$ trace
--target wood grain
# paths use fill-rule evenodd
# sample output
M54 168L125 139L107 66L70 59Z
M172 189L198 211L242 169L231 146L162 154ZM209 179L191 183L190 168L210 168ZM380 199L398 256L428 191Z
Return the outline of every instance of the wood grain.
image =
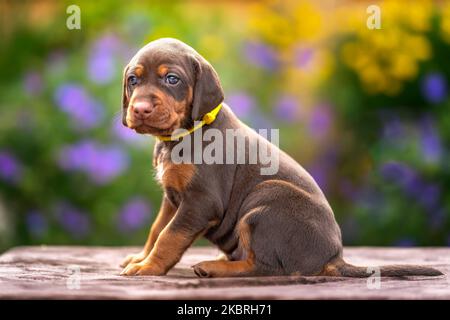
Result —
M420 264L432 266L444 272L445 276L429 278L421 277L399 278L381 278L381 289L370 289L367 285L367 279L357 279L326 277L303 277L299 276L279 277L203 279L197 278L190 267L201 261L214 259L219 253L217 249L206 247L198 247L189 249L182 259L168 275L163 277L142 276L138 277L119 277L120 269L119 264L127 254L139 251L139 248L126 247L84 247L42 246L40 247L19 247L9 250L0 257L0 299L7 299L450 299L450 280L447 276L450 272L450 248L346 248L344 254L348 262L358 265L374 265L399 263ZM80 289L70 289L74 282L73 270L79 269Z

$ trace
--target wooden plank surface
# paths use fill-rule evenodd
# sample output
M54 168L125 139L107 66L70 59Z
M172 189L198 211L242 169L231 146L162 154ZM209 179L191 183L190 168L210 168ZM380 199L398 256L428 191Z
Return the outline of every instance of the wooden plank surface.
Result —
M344 255L347 261L354 264L375 266L382 264L406 263L411 264L418 263L435 267L446 274L439 277L382 278L378 290L373 280L359 279L324 277L277 277L200 279L195 276L190 266L200 261L214 259L218 253L217 249L206 247L191 248L184 256L182 260L166 277L123 277L118 275L121 269L118 265L127 254L137 252L139 248L41 246L43 247L20 247L11 249L0 256L0 299L201 299L450 299L450 252L450 248L346 248Z

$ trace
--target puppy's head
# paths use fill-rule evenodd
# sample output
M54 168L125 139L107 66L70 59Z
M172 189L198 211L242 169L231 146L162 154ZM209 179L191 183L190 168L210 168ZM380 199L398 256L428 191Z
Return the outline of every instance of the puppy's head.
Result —
M175 129L182 128L189 129L195 120L200 120L207 113L219 105L224 99L223 91L217 74L211 65L193 49L182 42L175 39L164 38L149 43L136 54L125 68L123 78L123 124L139 133L146 133L154 135L170 135Z

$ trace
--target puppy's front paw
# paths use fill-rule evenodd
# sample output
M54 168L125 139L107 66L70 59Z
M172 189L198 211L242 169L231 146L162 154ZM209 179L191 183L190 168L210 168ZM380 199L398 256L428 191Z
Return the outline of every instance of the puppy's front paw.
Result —
M146 275L157 276L161 276L165 274L165 272L151 264L140 262L142 263L138 263L128 264L127 266L120 274L120 275L125 276L141 276Z
M124 268L130 264L133 264L138 263L142 261L146 258L146 255L143 253L141 252L137 254L131 254L126 257L120 265L120 267Z

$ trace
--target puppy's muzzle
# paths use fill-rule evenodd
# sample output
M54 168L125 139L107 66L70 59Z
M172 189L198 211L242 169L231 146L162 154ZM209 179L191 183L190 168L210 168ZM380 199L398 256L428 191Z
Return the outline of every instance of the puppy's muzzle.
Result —
M138 101L140 102L135 102L132 107L133 113L135 119L144 120L148 118L150 116L154 109L152 105L148 102L144 101Z

